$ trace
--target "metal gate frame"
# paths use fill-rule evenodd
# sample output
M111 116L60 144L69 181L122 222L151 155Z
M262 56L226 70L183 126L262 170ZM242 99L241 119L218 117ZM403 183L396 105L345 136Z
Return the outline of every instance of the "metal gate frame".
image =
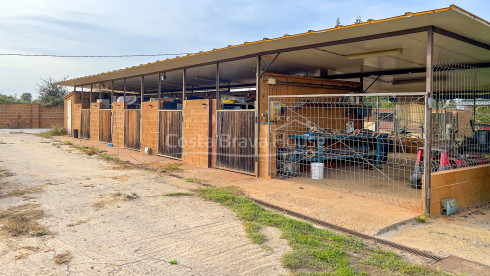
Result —
M180 112L181 114L181 123L180 121L181 127L181 134L180 139L183 139L184 121L183 110L171 110L166 109L162 110L159 110L158 113L158 143L157 154L160 156L178 160L183 160L183 145L181 145L180 159L179 157L177 157L168 155L161 153L160 152L161 134L160 136L161 124L161 118L160 114L163 112L171 112L169 111L176 112Z
M231 171L249 175L258 176L258 170L259 172L258 163L257 152L258 144L257 117L257 113L256 109L241 109L239 110L216 110L215 114L216 118L216 135L215 139L216 143L215 151L216 157L216 168ZM238 170L221 166L218 166L218 162L219 154L218 149L219 149L218 145L220 137L219 136L220 125L219 114L221 112L223 113L228 112L249 112L254 114L254 123L253 130L254 134L252 138L254 142L253 150L254 170L253 172L250 172Z
M141 150L141 146L142 122L142 113L141 109L124 109L124 136L124 148L132 150L136 150L139 151ZM127 111L131 111L129 110L138 110L139 112L139 147L138 149L125 146L127 145L126 136L126 131L127 131L126 127Z
M273 117L275 111L273 106L271 106L271 102L275 99L285 99L314 98L352 97L376 96L378 100L381 97L401 97L405 96L412 97L418 97L424 101L423 116L423 154L424 164L422 170L424 180L422 185L423 194L420 200L426 210L430 201L429 202L430 194L430 186L425 184L431 176L430 164L428 167L425 162L430 163L430 151L431 153L430 144L430 123L427 116L431 113L429 94L428 92L398 92L396 93L373 93L355 94L351 93L339 94L321 94L299 95L272 95L268 96L268 110L269 114L268 123L268 139L269 143L268 152L268 175L271 175L272 158L276 158L276 155L272 156L271 151L272 136L271 135L271 126L275 122L270 120L272 115ZM376 103L376 107L379 111L379 104L377 99Z
M104 143L112 143L112 133L113 117L113 113L112 109L100 109L99 112L99 142ZM110 115L109 129L110 135L110 140L109 142L101 140L101 129L102 131L101 124L101 115L100 115L102 111L109 111Z

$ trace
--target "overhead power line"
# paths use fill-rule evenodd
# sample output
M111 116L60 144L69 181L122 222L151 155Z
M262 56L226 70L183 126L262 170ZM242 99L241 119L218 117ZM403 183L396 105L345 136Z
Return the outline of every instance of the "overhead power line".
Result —
M135 57L145 57L166 56L178 56L192 54L194 53L187 53L165 54L139 54L117 55L65 55L43 54L31 54L9 53L0 53L0 56L11 56L32 57L53 57L74 58L114 58Z

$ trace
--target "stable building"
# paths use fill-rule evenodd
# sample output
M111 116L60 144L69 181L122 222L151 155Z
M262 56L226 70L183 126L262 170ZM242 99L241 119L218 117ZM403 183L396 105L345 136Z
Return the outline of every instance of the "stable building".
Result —
M331 186L368 192L383 196L395 202L406 202L423 207L426 213L444 212L447 199L455 198L460 207L490 200L490 126L487 103L490 96L490 23L454 5L447 8L415 13L408 12L401 16L275 38L260 40L141 65L105 73L62 81L57 84L73 87L73 92L65 97L66 127L70 135L187 162L206 167L229 170L265 178L286 178L301 182L316 182Z

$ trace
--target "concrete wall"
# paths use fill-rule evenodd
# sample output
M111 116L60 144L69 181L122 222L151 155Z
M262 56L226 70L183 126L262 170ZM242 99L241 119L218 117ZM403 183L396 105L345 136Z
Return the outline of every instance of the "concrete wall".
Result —
M432 173L431 180L431 215L440 214L440 200L448 198L456 198L457 200L458 208L468 207L483 202L490 201L490 164L485 165L475 166L446 171Z
M64 118L64 108L61 106L48 107L40 104L0 104L0 128L49 128L55 126L63 126Z
M159 114L159 102L143 102L141 110L142 116L142 122L144 122L141 126L141 152L144 152L145 147L151 148L151 155L158 155L158 148Z

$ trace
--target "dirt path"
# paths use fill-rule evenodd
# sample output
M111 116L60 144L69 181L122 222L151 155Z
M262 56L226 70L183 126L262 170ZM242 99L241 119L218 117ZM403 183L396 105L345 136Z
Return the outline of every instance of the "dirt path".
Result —
M0 274L13 275L56 274L84 275L97 274L206 275L269 275L288 274L280 264L280 257L287 248L284 240L279 239L277 231L270 231L274 253L254 244L246 237L241 223L228 209L195 197L168 197L161 194L176 192L185 192L193 186L181 180L138 170L116 170L108 163L93 157L73 153L52 145L50 141L26 134L11 134L5 130L0 130L0 213L5 214L14 210L25 212L41 211L42 216L38 221L41 226L46 226L49 233L30 233L26 235L12 236L4 231L0 232ZM54 263L55 255L69 251L73 257L69 263L59 264Z

